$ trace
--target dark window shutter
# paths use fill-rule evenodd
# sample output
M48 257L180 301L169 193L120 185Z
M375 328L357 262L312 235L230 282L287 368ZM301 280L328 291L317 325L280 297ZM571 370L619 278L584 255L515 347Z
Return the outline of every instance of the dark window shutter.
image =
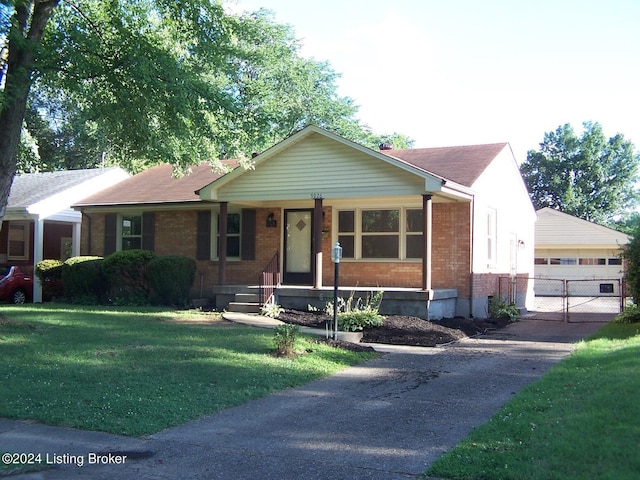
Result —
M211 230L211 211L198 211L197 218L197 235L196 260L210 260Z
M106 214L104 218L105 223L104 236L104 250L103 254L105 257L115 252L116 250L117 222L117 214Z
M155 214L151 213L143 213L142 218L142 248L147 250L154 251L154 240L155 218Z
M256 210L252 209L242 209L241 244L241 256L242 260L255 260L255 248L256 226Z

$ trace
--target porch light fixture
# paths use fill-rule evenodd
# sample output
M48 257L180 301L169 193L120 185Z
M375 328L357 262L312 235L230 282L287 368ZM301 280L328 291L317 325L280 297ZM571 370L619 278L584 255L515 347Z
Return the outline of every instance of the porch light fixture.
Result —
M268 214L266 221L266 227L269 228L275 228L277 225L277 221L275 220L275 216L273 212L272 212Z
M335 246L332 249L332 258L335 267L334 272L334 288L333 311L333 320L334 326L333 339L337 341L338 321L337 317L338 303L338 294L339 272L339 267L340 261L342 257L342 248L339 242L336 242Z
M342 257L342 247L341 247L339 242L336 242L336 243L332 249L332 261L337 264L339 264Z

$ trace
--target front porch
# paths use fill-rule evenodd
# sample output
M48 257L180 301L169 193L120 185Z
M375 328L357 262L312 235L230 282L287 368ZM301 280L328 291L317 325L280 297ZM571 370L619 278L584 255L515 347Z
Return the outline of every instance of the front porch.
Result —
M365 298L373 292L384 291L383 300L380 307L380 313L384 315L402 315L413 316L427 320L435 320L455 317L458 300L458 291L454 289L436 289L428 291L418 289L391 287L354 287L345 286L338 289L338 295L346 300L353 294L354 298ZM274 290L275 302L284 308L306 310L310 306L323 310L328 302L333 300L334 288L330 286L317 288L306 286L277 286ZM215 305L218 310L229 310L239 303L246 305L250 303L259 309L259 286L228 285L214 287L213 292ZM254 302L247 301L242 302L237 300L257 300Z

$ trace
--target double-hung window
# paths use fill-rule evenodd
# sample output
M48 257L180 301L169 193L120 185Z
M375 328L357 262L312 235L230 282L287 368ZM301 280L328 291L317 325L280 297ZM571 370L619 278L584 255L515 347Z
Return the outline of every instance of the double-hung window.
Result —
M399 210L363 210L361 214L362 227L361 234L361 255L362 259L383 258L390 259L399 258L400 232Z
M343 259L365 259L369 260L378 259L422 259L423 227L422 209L410 209L402 207L389 209L365 209L343 210L338 211L338 239L343 249Z
M121 249L124 250L138 249L142 248L142 215L123 215L121 218Z
M226 258L241 258L241 213L227 213L227 241ZM218 220L216 223L216 258L220 258L220 217L218 214Z
M11 221L7 223L9 228L8 239L8 259L13 260L24 260L28 259L29 253L29 238L30 226L28 221Z

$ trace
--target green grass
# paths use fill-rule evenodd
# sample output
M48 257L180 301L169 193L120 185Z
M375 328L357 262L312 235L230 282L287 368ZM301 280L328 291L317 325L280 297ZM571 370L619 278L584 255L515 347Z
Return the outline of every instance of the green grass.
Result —
M640 325L610 323L587 341L581 343L573 354L553 368L538 381L524 389L487 423L474 430L470 436L440 458L431 466L425 475L455 479L493 480L504 479L560 479L565 480L604 479L619 480L640 478L640 365Z
M208 314L154 309L103 308L94 310L67 305L3 306L0 322L0 417L36 420L43 423L136 436L148 434L266 395L277 390L297 386L374 357L373 353L356 353L299 338L296 349L305 352L292 359L275 357L274 331L249 327L181 324L169 320Z

